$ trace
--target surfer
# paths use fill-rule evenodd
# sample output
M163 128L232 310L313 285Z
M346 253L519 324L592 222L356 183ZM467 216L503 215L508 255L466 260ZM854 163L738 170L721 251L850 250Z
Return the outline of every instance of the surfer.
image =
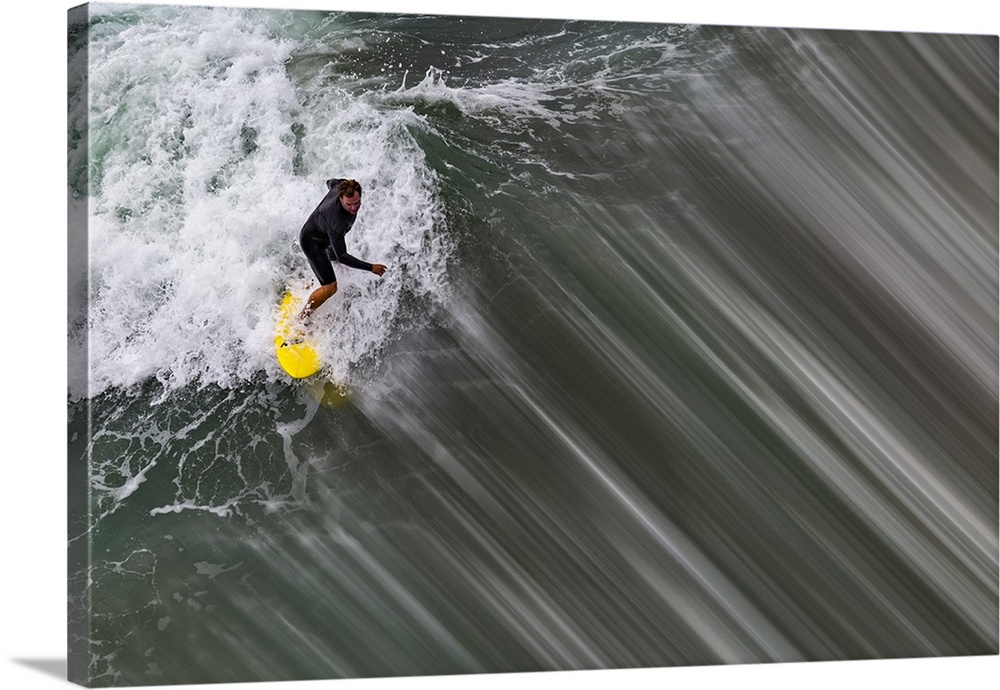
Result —
M361 185L354 179L331 179L326 182L329 191L309 217L300 231L300 245L320 283L320 287L312 292L300 315L300 320L307 321L311 313L337 292L337 281L332 262L336 262L349 267L372 272L379 276L384 274L386 266L363 261L347 253L345 236L351 229L361 205Z

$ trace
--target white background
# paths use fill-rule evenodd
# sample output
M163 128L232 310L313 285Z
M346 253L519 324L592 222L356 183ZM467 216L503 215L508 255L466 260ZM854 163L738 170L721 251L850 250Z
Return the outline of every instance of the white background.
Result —
M66 650L65 466L66 114L66 11L77 2L19 0L4 12L2 127L0 131L0 170L3 174L2 289L7 316L0 338L3 348L0 394L2 429L0 520L2 561L0 687L26 690L64 686ZM476 3L453 0L279 0L215 1L165 0L163 4L198 4L589 19L997 34L1000 14L995 0L954 0L932 4L885 0L826 0L820 8L806 2L717 0L652 5L649 0L480 0ZM974 658L505 675L213 686L220 688L376 690L467 690L626 687L821 689L993 687L1000 676L1000 656Z

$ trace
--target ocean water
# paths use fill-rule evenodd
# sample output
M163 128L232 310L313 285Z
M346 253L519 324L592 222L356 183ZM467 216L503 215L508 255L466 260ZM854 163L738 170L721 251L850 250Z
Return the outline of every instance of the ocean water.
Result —
M998 37L96 4L69 24L70 366L70 675L75 681L104 686L995 654L998 650ZM383 279L341 267L338 294L319 311L314 325L326 368L315 380L292 382L277 368L272 345L274 318L285 286L306 293L312 279L297 244L297 232L335 175L360 179L365 203L347 243L354 255L390 266Z

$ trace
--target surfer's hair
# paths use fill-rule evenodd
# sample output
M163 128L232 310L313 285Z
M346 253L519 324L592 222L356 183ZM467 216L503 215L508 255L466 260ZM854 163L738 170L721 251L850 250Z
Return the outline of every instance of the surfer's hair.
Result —
M356 192L359 196L361 193L361 186L355 179L343 179L338 185L338 197L352 197Z

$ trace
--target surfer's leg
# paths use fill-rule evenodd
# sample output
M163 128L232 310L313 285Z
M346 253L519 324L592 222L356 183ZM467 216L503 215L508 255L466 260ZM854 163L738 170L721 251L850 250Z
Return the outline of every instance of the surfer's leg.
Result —
M314 291L310 296L300 315L300 319L305 321L311 313L336 293L337 289L336 277L331 260L324 245L311 241L303 232L300 243L313 271L320 283L321 287Z
M301 313L301 319L307 319L310 314L317 309L327 300L337 292L337 283L335 282L323 286L312 292L306 304Z

